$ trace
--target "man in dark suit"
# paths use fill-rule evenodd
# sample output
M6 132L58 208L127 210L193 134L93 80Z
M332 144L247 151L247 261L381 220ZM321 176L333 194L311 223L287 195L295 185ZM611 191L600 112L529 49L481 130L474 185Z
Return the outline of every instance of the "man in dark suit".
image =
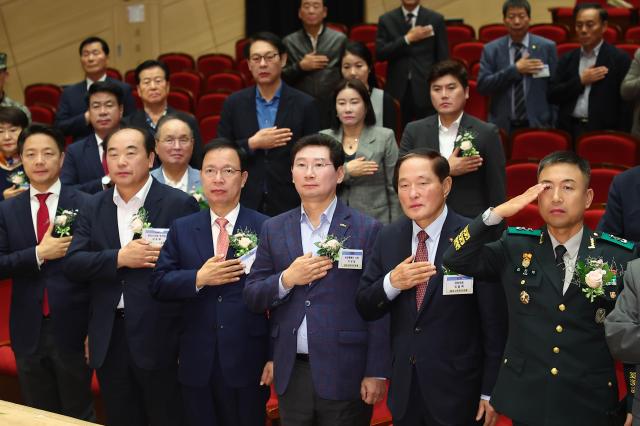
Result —
M158 123L161 118L168 114L174 115L187 122L192 131L194 140L193 153L189 165L199 170L202 162L202 139L197 121L193 115L175 109L168 105L168 96L170 89L170 70L163 62L155 60L146 60L137 66L135 70L135 76L137 87L137 92L143 104L143 109L137 110L123 120L124 124L146 129L155 138ZM160 165L156 156L155 168Z
M554 123L554 110L548 103L546 95L549 79L556 72L557 58L555 42L528 32L531 14L531 6L527 0L505 0L502 10L504 23L509 33L485 45L481 57L477 88L479 93L490 98L490 106L489 121L495 124L509 133L520 128L545 128L552 127Z
M84 192L92 194L102 191L110 182L107 164L103 143L107 136L119 127L123 112L122 95L121 87L111 82L106 81L93 83L88 91L89 119L93 130L92 134L70 145L67 150L60 177L62 183Z
M0 278L13 280L10 320L11 345L15 354L21 390L25 404L36 408L95 422L92 396L90 388L91 372L84 360L84 345L89 315L89 295L84 284L67 280L62 273L64 257L71 242L71 231L64 236L53 233L56 211L69 210L83 211L87 200L85 195L73 189L61 186L59 175L64 157L64 136L55 128L34 124L24 129L20 134L18 145L25 172L30 182L30 189L0 204Z
M62 92L55 118L55 126L61 129L66 136L72 136L74 140L89 136L91 132L88 108L87 90L92 84L99 81L109 81L120 86L123 93L124 116L132 114L136 109L130 86L123 82L110 78L106 73L108 65L109 47L106 41L98 37L89 37L81 42L79 49L81 63L85 74L85 80L81 82L68 86Z
M396 165L396 186L401 206L407 216L383 228L378 237L358 289L356 306L365 320L376 320L390 312L393 362L389 403L396 426L438 425L442 424L475 425L485 415L485 425L492 425L498 416L488 403L497 374L506 339L506 308L503 291L497 286L474 283L472 277L462 288L455 288L453 274L442 271L442 256L452 239L470 221L447 209L445 202L451 188L448 161L434 150L418 150L401 158ZM422 185L425 181L432 182L427 188Z
M538 184L510 200L483 213L462 230L444 256L443 264L457 272L483 280L502 281L509 310L508 336L503 361L490 401L497 411L510 417L516 425L558 425L604 426L618 423L613 419L626 414L617 406L618 395L614 362L607 346L603 324L606 316L613 308L621 289L621 277L628 261L636 257L633 244L607 234L595 233L583 225L583 217L593 198L593 191L589 187L590 167L587 161L568 151L558 151L543 158L538 169ZM512 216L536 199L545 225L542 229L509 228L497 242L490 231L495 225Z
M588 131L607 130L629 131L631 127L631 107L621 99L620 86L630 66L630 58L626 53L604 41L603 34L607 26L608 12L599 5L591 3L583 3L576 6L574 10L575 30L581 47L562 56L559 61L557 71L552 77L549 86L548 98L550 102L559 106L558 127L569 132L575 138Z
M160 232L167 229L175 219L199 211L196 201L185 193L154 181L148 173L153 161L154 141L143 129L125 128L115 132L105 140L108 164L115 187L97 194L91 200L90 207L80 216L65 268L68 277L89 280L92 312L89 324L88 342L90 366L96 370L105 404L108 425L182 425L182 405L177 378L178 344L182 307L179 302L160 302L153 299L149 291L150 276L158 258L161 246L141 237L144 228L151 227Z
M605 212L598 226L598 231L615 235L637 243L640 242L640 166L636 166L617 175L613 180L610 186Z
M401 105L404 125L413 120L421 119L434 113L433 107L425 95L429 90L427 81L432 65L449 57L446 27L443 16L420 5L420 0L401 0L402 6L379 17L376 44L376 55L378 61L388 61L387 79L385 88L394 98L399 100Z
M464 112L464 108L468 94L468 79L466 70L462 64L453 60L445 60L433 66L429 79L431 100L438 113L434 115L411 123L405 128L400 145L399 154L401 156L416 148L428 148L439 152L448 160L453 181L452 189L447 199L447 205L457 213L467 217L474 217L489 207L502 203L506 197L505 174L505 158L497 126L482 121Z
M319 115L313 98L287 85L281 78L282 69L287 61L286 49L281 40L272 33L259 33L252 37L248 49L249 68L257 85L232 94L225 100L218 129L218 135L234 141L244 148L249 157L248 164L249 178L241 196L241 204L271 216L276 215L291 209L299 204L299 198L292 183L290 167L290 154L293 143L303 136L319 131Z
M188 422L194 426L224 425L263 426L265 422L265 404L269 396L270 378L261 376L267 361L269 343L268 322L265 313L252 314L241 299L245 281L245 266L240 259L243 251L239 241L230 242L230 237L240 232L258 234L266 216L239 204L241 190L248 178L245 153L235 143L224 139L217 139L206 145L201 178L204 193L211 208L177 220L171 228L152 278L151 291L157 298L165 300L185 300L183 330L180 339L179 374ZM247 268L252 266L245 261Z
M363 267L369 259L375 238L381 226L378 222L344 205L336 198L336 187L343 179L344 153L340 144L327 135L310 135L299 140L292 149L292 170L294 183L302 201L301 206L264 222L256 259L244 288L244 299L250 308L259 313L269 309L274 352L275 388L278 394L280 414L284 424L330 426L369 426L373 405L383 398L390 365L388 317L368 323L361 318L355 307L355 294ZM318 246L328 241L334 255ZM344 250L339 257L337 251L341 244ZM333 264L340 257L339 265Z

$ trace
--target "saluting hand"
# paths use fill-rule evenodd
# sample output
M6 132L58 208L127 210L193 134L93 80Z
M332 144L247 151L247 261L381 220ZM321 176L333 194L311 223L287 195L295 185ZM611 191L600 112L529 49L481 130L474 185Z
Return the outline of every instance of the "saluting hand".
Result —
M407 290L412 288L419 284L426 282L434 275L437 273L436 266L428 262L413 262L415 256L411 255L392 270L390 276L390 281L392 286L400 290Z
M517 196L494 208L493 212L501 217L505 219L514 215L536 199L543 191L550 187L550 184L540 183L529 188L522 194Z
M197 271L196 278L196 286L200 288L206 285L212 286L222 285L237 282L244 273L244 268L239 259L224 260L225 256L223 255L216 255L205 262L203 266Z

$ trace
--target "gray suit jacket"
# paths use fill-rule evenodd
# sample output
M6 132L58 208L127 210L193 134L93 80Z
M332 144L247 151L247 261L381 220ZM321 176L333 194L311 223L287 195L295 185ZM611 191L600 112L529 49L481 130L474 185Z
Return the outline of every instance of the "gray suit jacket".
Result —
M187 186L188 192L196 189L201 186L200 175L199 170L195 169L190 166L189 165L187 171L188 175L188 179ZM150 172L151 176L153 177L161 183L166 184L162 170L162 165Z
M516 69L515 64L510 64L509 45L509 36L504 36L485 45L481 58L477 89L480 94L490 97L490 104L489 121L510 133L510 121L512 110L512 86L523 77L525 83L527 115L530 127L543 128L553 127L555 118L554 112L556 108L549 105L546 95L549 77L541 78L534 78L530 75L522 76ZM557 64L557 56L555 42L529 33L529 57L539 59L545 64L549 64L550 74L554 74Z
M345 177L338 194L341 200L346 204L376 219L386 225L402 216L396 192L393 187L393 178L394 170L398 157L398 149L393 130L377 126L366 126L360 135L358 147L355 154L356 158L363 157L368 160L377 162L379 167L377 172L370 176L352 177L345 171ZM342 127L336 132L331 129L326 129L319 132L331 136L341 142L343 137Z
M640 136L640 49L635 52L634 58L631 63L629 70L624 78L620 89L622 98L626 101L630 101L634 102L634 106L633 119L631 133L637 136Z
M461 119L459 131L468 130L475 134L474 144L483 159L483 164L477 171L453 177L453 185L450 193L447 198L447 205L461 215L472 218L479 215L489 207L498 205L504 202L506 198L505 173L505 158L498 130L495 125L482 121L464 112ZM438 121L438 114L409 123L405 128L400 145L400 156L416 148L428 148L440 152Z
M605 330L608 346L614 358L628 364L635 364L636 377L640 377L640 275L640 258L628 263L626 272L624 274L624 289L619 296L614 309L605 319ZM633 426L640 426L640 380L635 381L635 392L633 396Z

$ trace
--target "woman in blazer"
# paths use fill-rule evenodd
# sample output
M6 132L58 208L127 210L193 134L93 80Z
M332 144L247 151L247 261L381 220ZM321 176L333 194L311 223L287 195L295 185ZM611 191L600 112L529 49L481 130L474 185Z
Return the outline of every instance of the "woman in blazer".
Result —
M375 126L376 120L366 86L357 79L340 81L334 93L333 128L320 131L335 138L342 144L345 155L345 177L338 194L341 200L350 206L386 224L398 218L401 212L393 184L394 167L398 157L398 149L393 130Z

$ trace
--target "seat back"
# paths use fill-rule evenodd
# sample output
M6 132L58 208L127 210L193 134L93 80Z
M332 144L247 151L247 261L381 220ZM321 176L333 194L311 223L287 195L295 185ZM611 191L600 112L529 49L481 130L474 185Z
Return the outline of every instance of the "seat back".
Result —
M478 40L482 42L487 43L508 34L508 30L503 23L496 23L492 24L487 24L480 27L478 31Z
M357 24L352 26L349 32L349 39L362 42L362 43L375 42L377 33L377 24Z
M538 207L536 204L529 204L517 213L511 217L507 218L506 222L508 226L521 227L536 229L544 225L544 221L540 215Z
M473 80L469 80L469 98L466 103L464 110L469 114L475 116L475 117L485 121L487 120L488 112L488 98L478 93L477 88L477 82Z
M202 119L199 124L203 142L205 145L217 137L217 129L219 124L220 118L219 114L212 116L207 116Z
M514 132L511 137L510 160L540 160L550 153L556 151L569 150L571 146L571 136L566 132L561 130L547 129L521 129Z
M632 60L634 56L636 51L640 48L640 44L632 43L618 43L614 46L621 50L625 52Z
M179 88L187 90L193 95L195 101L198 99L202 91L202 78L200 74L194 71L183 71L179 72L173 73L170 76L170 88Z
M579 43L571 42L567 42L565 43L561 43L556 45L557 54L559 58L569 52L580 48L580 44Z
M530 26L530 32L534 34L551 40L555 42L556 44L561 43L568 41L569 35L569 30L566 26L558 24L538 24Z
M584 218L584 224L591 229L596 229L601 219L605 212L605 208L596 208L590 209L585 211Z
M219 53L213 53L200 56L197 61L197 70L206 78L211 75L217 73L229 71L235 69L235 63L233 59L230 55Z
M480 60L484 46L484 42L473 41L469 42L463 42L456 45L452 48L452 52L451 57L461 59L471 66Z
M44 104L36 104L28 106L31 116L33 122L46 124L53 125L55 117L55 110L48 105Z
M510 162L506 167L506 180L507 198L509 199L519 195L526 191L529 188L537 184L537 176L538 162Z
M457 23L457 24L446 25L447 34L447 38L449 49L450 55L453 47L458 44L464 42L475 41L475 32L474 28L467 24Z
M24 90L24 95L25 105L27 106L39 104L45 104L55 109L58 107L62 89L57 85L46 83L36 83L27 86Z
M220 115L221 113L224 102L228 96L228 94L222 93L209 93L201 96L198 102L196 110L196 116L198 120L201 120L208 116Z
M584 158L591 163L601 163L629 167L633 167L638 163L637 159L638 147L640 143L638 138L627 133L610 131L597 131L583 134L576 140L576 151L578 155Z
M170 73L178 72L186 70L191 70L195 69L195 62L193 57L189 54L185 53L176 52L174 53L168 53L162 54L158 56L158 60L166 64L170 71Z
M233 92L240 90L244 87L244 80L240 72L236 71L232 72L224 72L211 75L206 79L205 90L208 93L218 90L226 90Z
M592 206L602 205L607 203L610 186L613 178L622 172L623 170L619 168L594 167L591 171L590 187L594 190L594 197L592 202Z
M167 103L172 107L178 110L192 114L194 113L194 106L195 104L193 96L191 92L185 89L177 88L172 87L168 95L167 99Z

